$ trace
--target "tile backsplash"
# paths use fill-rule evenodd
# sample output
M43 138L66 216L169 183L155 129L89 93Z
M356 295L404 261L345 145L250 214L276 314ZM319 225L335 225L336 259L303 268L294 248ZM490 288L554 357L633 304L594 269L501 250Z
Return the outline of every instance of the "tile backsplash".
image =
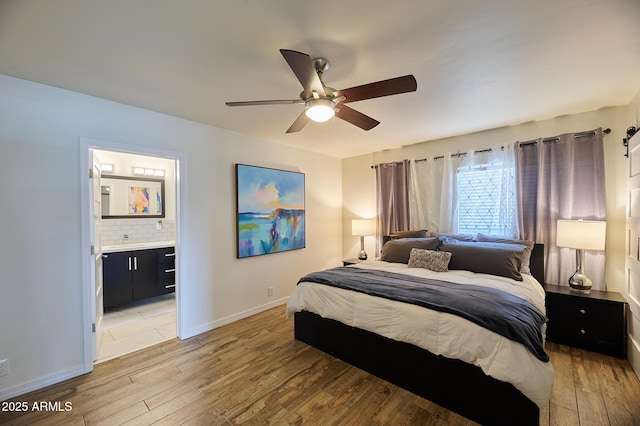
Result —
M152 242L161 241L171 241L175 240L175 220L161 219L162 223L162 230L155 229L159 219L102 219L102 246L107 246L123 244L124 234L128 235L127 244Z

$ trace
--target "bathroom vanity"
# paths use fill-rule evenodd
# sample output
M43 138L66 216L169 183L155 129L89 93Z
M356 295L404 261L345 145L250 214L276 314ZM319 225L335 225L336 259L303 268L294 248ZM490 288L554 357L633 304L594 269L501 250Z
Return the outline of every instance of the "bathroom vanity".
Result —
M103 270L104 308L109 308L148 298L170 293L175 291L175 249L174 242L164 242L103 246Z

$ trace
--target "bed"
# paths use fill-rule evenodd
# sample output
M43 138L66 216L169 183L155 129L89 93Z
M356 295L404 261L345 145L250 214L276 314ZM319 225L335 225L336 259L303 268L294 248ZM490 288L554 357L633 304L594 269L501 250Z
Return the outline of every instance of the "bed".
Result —
M553 370L544 351L544 291L541 284L544 274L544 247L531 244L528 253L520 252L529 262L514 263L511 255L511 267L527 271L517 279L499 271L500 276L489 273L496 257L492 247L489 255L476 251L481 244L444 240L440 236L436 250L418 248L416 252L453 251L449 264L453 270L438 272L397 261L375 260L307 275L301 279L287 304L287 315L295 315L295 338L481 424L539 424L540 409L549 400L553 379ZM486 323L477 323L474 312L465 317L453 312L468 309L434 307L403 299L391 300L374 284L374 293L357 287L361 275L367 287L370 280L390 281L397 286L428 286L443 287L445 292L463 290L467 293L488 291L490 295L506 292L516 305L524 304L533 316L542 316L526 326L529 337L516 337L504 331L485 328ZM469 257L482 272L459 269ZM433 249L433 239L418 238L398 240L406 244L430 242ZM336 275L347 284L329 283ZM510 323L488 319L488 323ZM515 245L505 244L512 249Z

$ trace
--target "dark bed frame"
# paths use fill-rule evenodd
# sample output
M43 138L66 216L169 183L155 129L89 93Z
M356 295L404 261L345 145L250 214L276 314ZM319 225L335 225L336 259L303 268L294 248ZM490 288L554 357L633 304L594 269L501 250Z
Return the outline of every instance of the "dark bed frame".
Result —
M307 310L295 313L295 338L385 380L483 425L539 425L539 408L512 385L487 376L479 367L461 361L440 356L413 345L393 340L362 329L348 326L338 321L324 318ZM531 256L531 271L540 283L544 283L544 246L536 243Z

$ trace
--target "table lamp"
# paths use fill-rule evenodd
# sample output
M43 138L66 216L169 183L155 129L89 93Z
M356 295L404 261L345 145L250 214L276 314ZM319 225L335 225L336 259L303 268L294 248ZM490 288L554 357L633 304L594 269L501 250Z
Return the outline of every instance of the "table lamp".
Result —
M576 270L569 280L570 287L582 291L587 291L591 289L592 285L592 280L584 273L585 250L605 250L606 221L589 221L588 220L557 220L557 235L556 246L576 249Z
M360 236L361 249L358 255L358 260L367 260L367 255L364 249L364 236L371 235L375 235L375 220L371 219L356 219L352 221L352 235L356 236Z

